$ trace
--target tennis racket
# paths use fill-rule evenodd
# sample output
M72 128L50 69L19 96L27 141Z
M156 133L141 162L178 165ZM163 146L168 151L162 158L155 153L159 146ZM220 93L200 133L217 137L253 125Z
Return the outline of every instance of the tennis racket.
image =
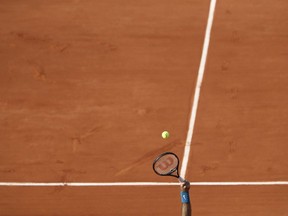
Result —
M156 174L162 176L170 176L178 178L179 181L182 182L186 182L184 181L186 180L179 176L178 170L179 166L179 159L176 154L175 154L171 152L167 152L163 153L156 158L153 163L153 169Z

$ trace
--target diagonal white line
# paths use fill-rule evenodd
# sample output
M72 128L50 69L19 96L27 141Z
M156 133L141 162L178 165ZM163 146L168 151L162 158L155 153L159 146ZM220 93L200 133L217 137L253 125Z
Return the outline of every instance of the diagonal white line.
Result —
M196 84L193 103L192 107L190 120L189 122L189 126L184 153L183 157L181 170L180 175L181 177L185 178L187 169L190 151L194 128L199 99L201 86L203 79L205 68L208 51L210 39L211 32L216 4L216 0L211 0L210 5L209 14L207 23L205 36L203 48L200 65L198 73L197 83Z

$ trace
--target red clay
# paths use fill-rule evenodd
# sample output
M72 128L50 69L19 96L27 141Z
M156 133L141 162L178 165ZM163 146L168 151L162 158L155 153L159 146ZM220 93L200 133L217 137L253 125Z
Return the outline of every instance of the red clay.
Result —
M35 182L170 181L174 179L156 177L151 168L152 159L164 151L173 151L182 157L197 74L202 48L209 6L209 0L178 1L174 0L162 1L82 1L78 0L60 1L53 0L44 2L30 0L25 2L7 1L1 3L0 51L0 116L1 122L0 181ZM250 181L287 180L287 114L287 53L286 2L280 0L277 5L271 0L261 2L241 1L218 2L213 26L212 37L201 95L187 176L190 181ZM180 214L179 187L165 187L43 188L0 187L0 216L21 215L173 215ZM192 187L191 196L194 215L254 215L287 215L287 187ZM172 136L168 141L161 138L162 130L169 130Z
M226 3L220 2L217 6L209 53L198 112L193 143L193 152L191 156L189 178L198 181L279 181L288 179L287 143L288 139L287 129L288 103L287 96L288 88L287 61L287 47L286 47L288 31L284 22L288 17L285 9L286 1L275 5L267 0L260 3L249 4L250 1L246 1ZM243 17L244 10L247 14Z

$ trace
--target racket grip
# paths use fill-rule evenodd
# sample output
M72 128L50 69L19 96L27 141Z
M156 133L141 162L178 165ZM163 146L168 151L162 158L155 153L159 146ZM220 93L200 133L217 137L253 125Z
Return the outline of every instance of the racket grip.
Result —
M180 183L182 183L186 181L187 180L183 179L180 175L178 179Z

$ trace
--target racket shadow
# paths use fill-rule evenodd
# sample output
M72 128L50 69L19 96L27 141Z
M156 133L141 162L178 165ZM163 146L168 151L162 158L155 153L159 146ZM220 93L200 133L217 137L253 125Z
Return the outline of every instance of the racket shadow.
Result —
M170 151L174 148L182 145L184 143L179 140L175 140L159 148L148 152L138 159L133 162L132 165L129 166L123 169L122 169L115 174L115 176L119 176L124 175L128 172L129 172L140 165L144 163L142 162L150 161L154 159L156 155L158 155L162 152L166 151Z

